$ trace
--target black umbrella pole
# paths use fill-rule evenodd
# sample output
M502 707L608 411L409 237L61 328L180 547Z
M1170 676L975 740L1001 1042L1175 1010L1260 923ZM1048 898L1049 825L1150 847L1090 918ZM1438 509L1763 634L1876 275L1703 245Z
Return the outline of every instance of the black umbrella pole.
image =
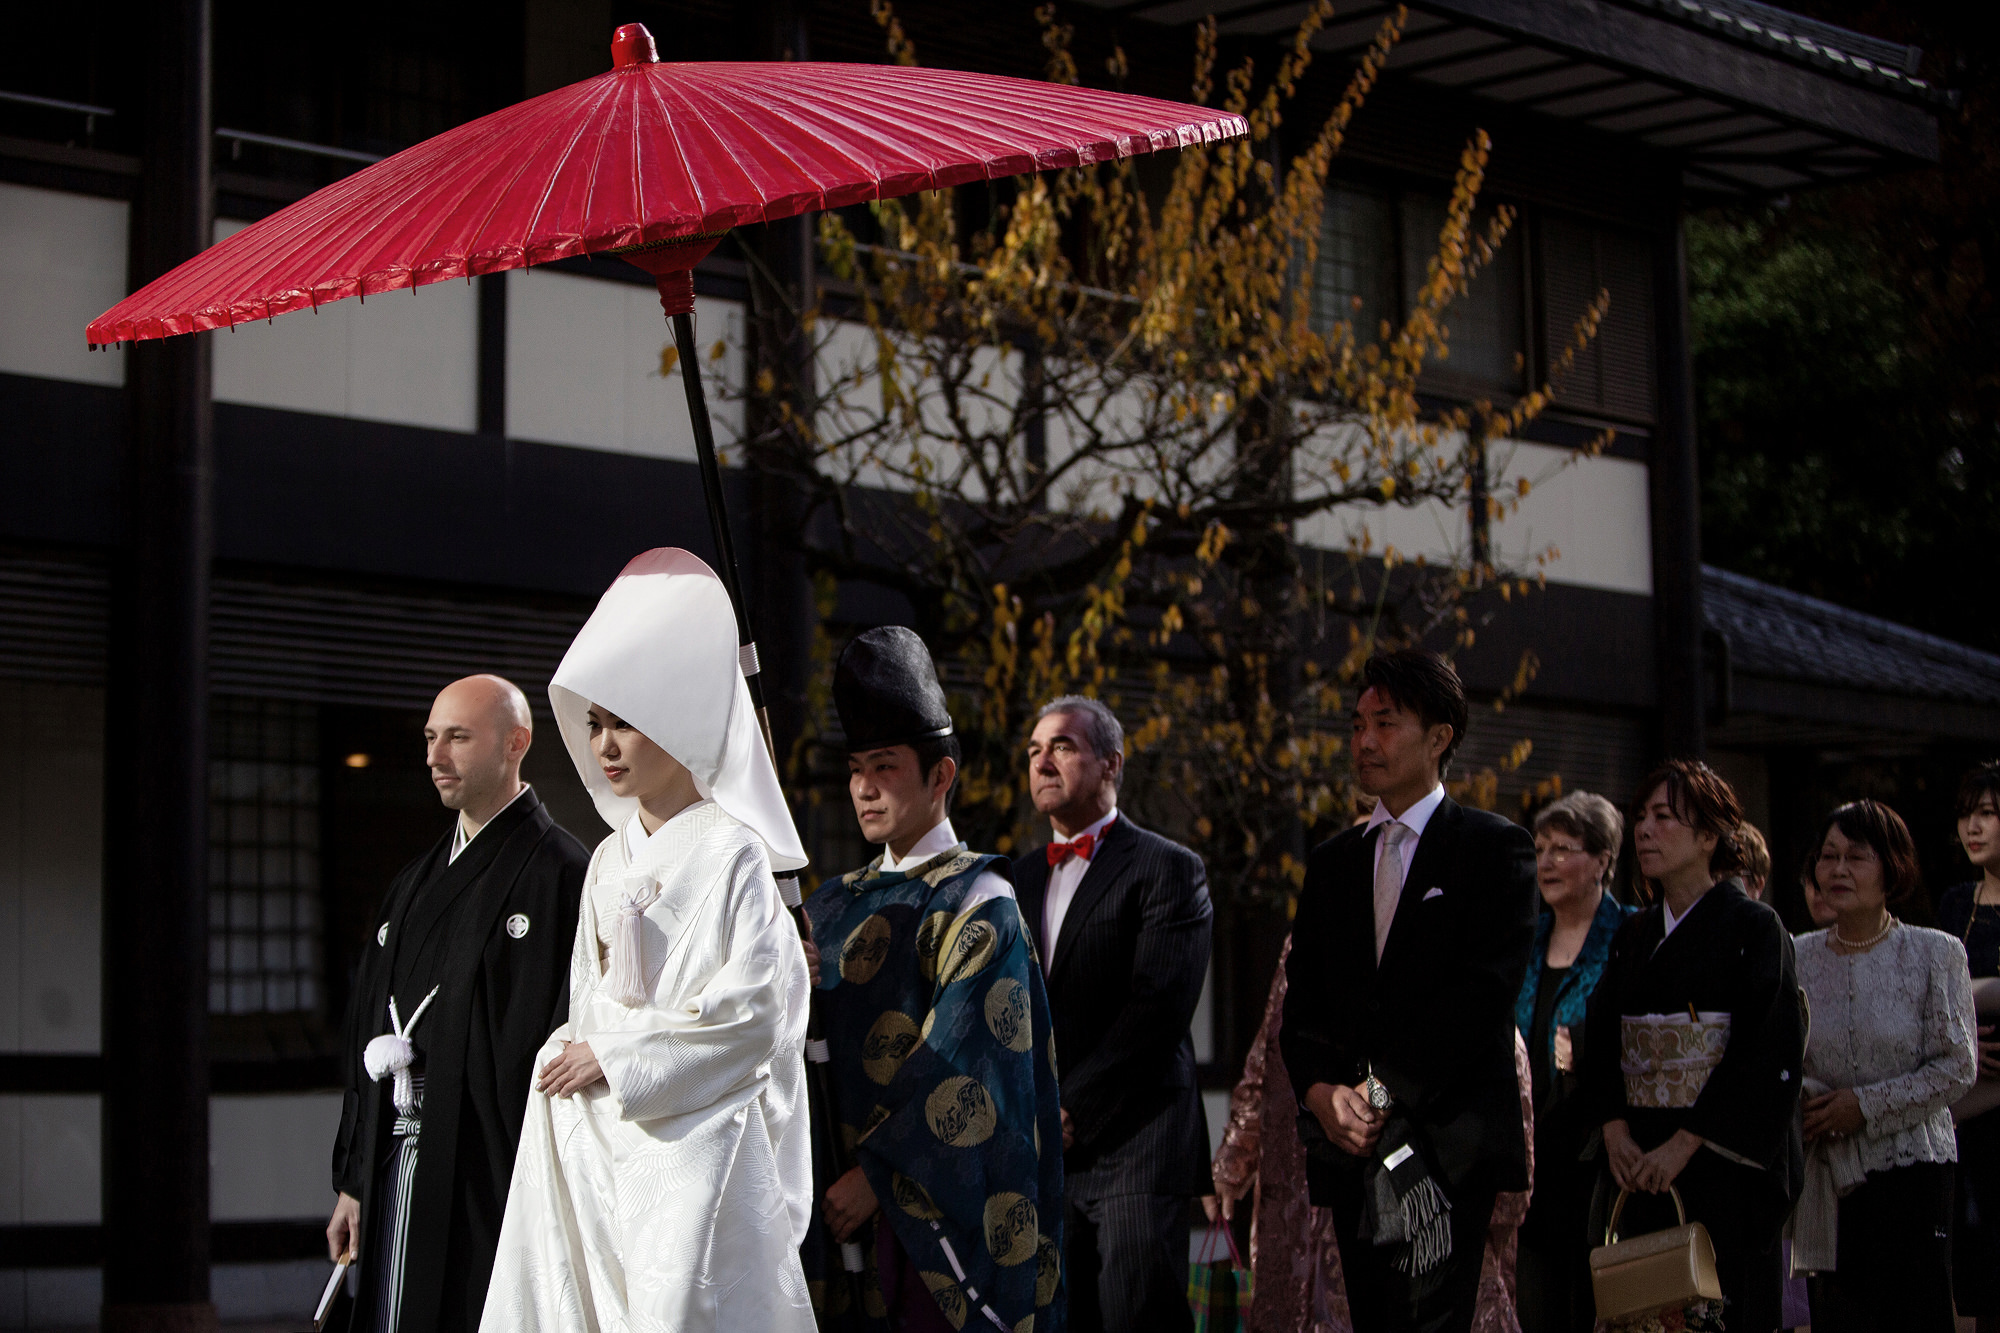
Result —
M692 315L680 312L671 317L720 575L734 605L738 628L740 663L774 769L779 765L765 701L760 664L727 517L720 467L701 378ZM841 1175L856 1165L841 1136L831 1083L830 1052L825 1038L819 991L815 987L810 1002L806 1046L813 1098L821 1109L824 1131ZM779 889L802 939L811 937L795 875L779 876ZM852 1241L841 1244L843 1267L852 1274L862 1271L862 1250Z

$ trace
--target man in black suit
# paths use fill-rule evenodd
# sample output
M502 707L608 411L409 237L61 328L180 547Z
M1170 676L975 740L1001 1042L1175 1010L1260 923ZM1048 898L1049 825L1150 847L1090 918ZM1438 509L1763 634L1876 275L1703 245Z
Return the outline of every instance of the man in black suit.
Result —
M1294 925L1281 1039L1283 1056L1301 1104L1310 1199L1331 1209L1357 1332L1467 1330L1472 1320L1485 1237L1497 1193L1529 1186L1514 1055L1514 1006L1531 948L1537 911L1534 848L1527 831L1494 814L1460 807L1445 794L1441 780L1466 728L1468 707L1456 671L1432 653L1407 650L1371 657L1351 722L1357 783L1378 802L1368 824L1345 831L1311 852Z
M1198 1088L1190 1025L1209 965L1212 915L1203 863L1191 850L1136 826L1115 809L1123 762L1123 730L1111 710L1097 700L1067 695L1044 706L1028 747L1029 787L1038 810L1049 817L1056 840L1014 861L1017 897L1045 969L1058 1054L1067 1194L1065 1251L1071 1333L1187 1330L1193 1327L1186 1296L1191 1199L1211 1192L1206 1121Z

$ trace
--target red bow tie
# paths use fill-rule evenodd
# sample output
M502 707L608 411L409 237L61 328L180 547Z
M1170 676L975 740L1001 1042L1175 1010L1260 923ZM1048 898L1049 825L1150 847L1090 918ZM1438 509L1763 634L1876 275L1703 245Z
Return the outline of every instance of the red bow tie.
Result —
M1055 868L1074 855L1087 863L1092 857L1097 835L1086 833L1068 842L1063 843L1051 842L1045 849L1049 868Z

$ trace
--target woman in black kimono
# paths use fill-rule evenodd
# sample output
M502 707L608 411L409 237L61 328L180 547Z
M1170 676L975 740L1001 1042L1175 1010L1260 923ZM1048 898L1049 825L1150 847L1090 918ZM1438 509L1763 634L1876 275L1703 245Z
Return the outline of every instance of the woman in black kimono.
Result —
M1735 831L1744 817L1732 788L1704 764L1675 759L1648 778L1634 824L1634 854L1655 901L1619 929L1587 1019L1583 1091L1603 1132L1609 1191L1631 1190L1620 1231L1628 1237L1675 1224L1670 1185L1714 1241L1729 1333L1767 1333L1780 1323L1780 1231L1798 1192L1803 1166L1797 1108L1805 1034L1791 939L1773 910L1747 896L1732 875L1742 864Z

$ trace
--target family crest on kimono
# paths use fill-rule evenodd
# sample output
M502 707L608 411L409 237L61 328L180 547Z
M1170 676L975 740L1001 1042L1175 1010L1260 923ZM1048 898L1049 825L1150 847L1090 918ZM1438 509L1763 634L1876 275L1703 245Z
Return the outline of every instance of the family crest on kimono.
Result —
M884 849L866 868L825 881L805 905L826 963L820 981L842 1145L855 1163L823 1190L824 1220L837 1242L864 1242L862 1273L827 1272L822 1317L826 1328L921 1330L994 1329L1060 1333L1064 1326L1062 1131L1050 1021L1042 974L1000 856L971 852L952 830L947 807L958 764L954 728L928 651L912 630L891 627L867 630L848 645L837 664L833 694L850 757L850 791L863 837Z
M327 1229L330 1258L357 1261L360 1281L349 1327L379 1333L427 1333L478 1328L494 1259L536 1050L568 1011L564 969L588 853L554 821L519 773L532 739L532 717L521 691L494 675L456 681L438 695L425 728L426 762L442 804L455 813L451 829L393 880L359 962L343 1048L343 1109L331 1157L337 1203Z
M564 743L611 834L592 854L569 963L569 1016L540 1049L513 1178L482 1326L494 1333L590 1333L637 1328L683 1331L812 1329L812 1312L798 1250L810 1215L811 1177L802 1055L809 989L805 957L772 875L806 862L738 665L734 613L725 587L699 558L674 548L637 556L607 591L556 672L549 691Z

